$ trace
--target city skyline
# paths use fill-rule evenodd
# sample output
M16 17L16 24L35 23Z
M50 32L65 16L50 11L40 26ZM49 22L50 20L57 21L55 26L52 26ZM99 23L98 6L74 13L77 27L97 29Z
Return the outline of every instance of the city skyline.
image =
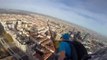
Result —
M23 0L0 0L0 8L11 9L15 9L28 11L40 13L55 17L69 22L74 23L87 28L95 31L103 35L107 36L107 30L106 32L107 26L107 6L106 2L107 2L106 0L66 0L68 1L62 0L25 0L27 1Z

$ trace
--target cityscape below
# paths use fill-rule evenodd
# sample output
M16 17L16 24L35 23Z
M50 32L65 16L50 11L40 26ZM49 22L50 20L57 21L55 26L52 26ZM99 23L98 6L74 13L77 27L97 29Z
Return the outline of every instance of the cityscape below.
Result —
M56 38L53 39L56 41L60 41L61 34L71 31L75 32L80 31L81 33L82 38L85 38L82 40L82 44L84 45L88 52L88 54L91 54L99 50L100 49L107 47L107 37L105 37L95 32L88 29L75 24L64 21L63 20L48 16L36 13L29 12L25 11L11 10L0 10L0 21L1 25L3 25L5 32L4 36L5 35L6 36L5 39L1 37L0 38L0 60L32 60L51 60L51 58L55 52L55 49L54 44L51 39L51 35L54 36L54 31L56 34ZM40 55L38 58L38 54L41 54L41 58ZM51 31L52 33L48 32ZM46 34L47 32L48 34L48 35ZM2 32L1 30L0 32Z

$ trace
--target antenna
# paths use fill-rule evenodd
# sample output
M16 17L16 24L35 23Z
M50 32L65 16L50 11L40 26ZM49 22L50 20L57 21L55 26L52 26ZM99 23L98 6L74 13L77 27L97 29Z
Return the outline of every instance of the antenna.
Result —
M47 25L49 27L49 31L51 36L51 40L53 43L55 50L56 50L55 42L53 41L55 41L53 36L52 33L49 23L49 19L48 18Z

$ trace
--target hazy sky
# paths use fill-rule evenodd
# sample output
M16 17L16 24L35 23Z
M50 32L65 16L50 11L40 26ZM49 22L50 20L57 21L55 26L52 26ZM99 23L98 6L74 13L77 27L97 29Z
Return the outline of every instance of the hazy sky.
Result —
M80 25L84 27L86 27L97 32L102 34L103 35L107 36L107 0L0 0L0 8L16 9L18 9L30 11L42 13L48 15L62 19L76 24Z

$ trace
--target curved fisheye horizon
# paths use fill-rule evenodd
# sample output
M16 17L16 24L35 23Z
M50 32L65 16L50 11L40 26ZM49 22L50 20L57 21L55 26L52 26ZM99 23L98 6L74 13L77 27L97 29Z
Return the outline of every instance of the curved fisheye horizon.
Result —
M12 9L6 8L2 8L0 9L2 13L8 12L9 13L14 13L12 12L17 13L17 11L20 15L20 13L24 14L22 13L30 15L28 14L38 14L42 16L45 16L56 19L60 21L62 21L68 24L73 24L83 29L85 29L89 31L91 32L89 33L95 34L99 36L101 36L105 38L106 40L107 36L101 33L97 32L97 31L84 26L82 26L78 24L65 20L61 19L63 18L57 18L59 17L49 15L42 13L31 11L20 9ZM48 20L48 19L47 18L47 20Z
M101 34L106 36L107 38L107 30L106 32L107 24L107 19L106 21L107 17L106 18L107 14L106 9L107 11L106 4L106 0L97 0L99 1L95 0L94 1L84 0L79 0L81 1L74 0L70 0L66 1L62 0L51 0L53 1L47 0L26 0L26 2L22 0L0 0L0 8L7 9L15 9L28 11L35 12L51 16L67 21L73 23L87 28L97 32Z
M0 60L107 60L107 19L107 3L106 5L107 0L0 0Z

